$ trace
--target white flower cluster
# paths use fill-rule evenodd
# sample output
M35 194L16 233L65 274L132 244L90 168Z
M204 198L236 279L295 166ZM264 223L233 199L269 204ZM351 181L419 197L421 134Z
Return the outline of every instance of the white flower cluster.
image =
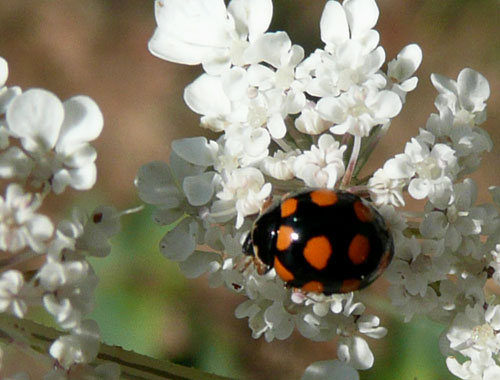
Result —
M170 226L159 247L166 257L176 261L189 279L208 273L211 286L225 286L249 298L236 309L237 318L248 318L255 339L263 335L266 340L287 339L296 327L304 337L317 341L339 337L337 355L341 361L316 362L305 372L303 380L324 378L355 379L358 375L353 369L369 369L375 359L364 337L381 338L386 332L375 315L368 315L354 293L335 295L304 294L285 287L273 269L262 276L242 253L242 243L259 212L271 197L308 186L348 190L368 195L388 222L395 240L395 259L388 270L391 300L409 320L417 312L450 324L441 344L451 372L463 379L492 379L498 376L500 308L485 298L485 284L488 278L500 281L500 241L500 188L492 189L496 205L476 205L476 186L466 175L478 169L482 153L493 148L488 134L478 126L485 121L489 86L485 78L471 69L463 69L456 81L432 74L432 82L439 92L435 104L440 114L431 114L426 126L406 145L404 152L388 160L383 167L362 181L357 175L380 139L387 133L392 118L399 114L407 94L416 87L418 80L413 76L423 57L418 45L408 45L382 70L386 58L375 27L380 12L374 0L327 1L320 21L321 39L325 46L305 58L303 48L293 45L285 31L268 32L273 7L271 0L233 0L226 6L223 0L155 0L157 28L148 46L152 54L162 59L188 65L201 64L205 72L185 88L184 102L201 117L201 126L221 134L215 142L200 136L173 141L170 163L154 162L142 166L135 182L142 200L155 206L154 222ZM397 208L405 205L405 195L427 202L422 213L398 212ZM468 359L461 363L454 357L457 353Z
M44 380L119 378L119 368L115 364L95 368L87 364L95 360L100 344L100 333L96 322L86 318L93 307L94 292L98 279L87 259L88 256L104 257L110 252L109 238L119 231L119 215L111 207L98 207L89 217L75 210L72 220L63 220L55 227L49 217L38 212L43 201L50 193L61 194L68 185L79 190L90 189L96 181L95 149L88 143L98 137L103 127L102 115L97 105L88 97L76 96L63 103L51 92L40 89L33 89L22 92L20 88L4 86L8 75L8 66L4 59L0 57L0 176L8 182L4 195L0 195L0 313L9 313L22 319L31 308L43 307L54 319L58 326L69 333L56 339L50 348L54 369L45 375ZM29 379L28 373L19 373L11 378Z

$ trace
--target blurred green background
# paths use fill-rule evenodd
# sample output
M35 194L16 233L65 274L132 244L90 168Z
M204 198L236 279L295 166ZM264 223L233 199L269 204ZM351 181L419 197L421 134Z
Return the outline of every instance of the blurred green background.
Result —
M147 43L155 27L153 1L135 0L0 0L0 53L10 64L9 85L47 88L65 99L76 94L87 94L97 101L105 115L105 129L97 142L99 178L95 189L87 194L67 191L62 199L50 205L55 216L67 216L73 204L84 204L90 208L101 203L110 203L122 209L140 204L133 185L134 174L141 165L152 160L167 160L172 139L207 133L198 127L198 117L185 106L182 99L183 88L200 73L200 68L175 65L152 57L147 50ZM113 253L105 259L92 261L100 279L93 317L99 322L105 342L159 358L164 358L219 374L244 379L298 379L310 362L335 358L335 343L312 343L296 333L289 340L269 342L252 339L246 320L236 320L233 309L244 299L224 289L209 289L204 278L186 281L175 264L167 261L158 253L158 243L164 231L150 222L150 209L141 213L123 219L123 233L115 239ZM486 156L481 170L473 176L480 185L480 201L488 201L487 186L500 183L499 163L500 123L500 3L496 0L379 0L380 16L377 27L389 61L406 45L415 42L421 46L425 57L418 73L420 80L417 90L410 94L403 112L393 121L391 138L381 144L367 169L378 167L389 157L403 150L405 142L424 126L429 114L435 111L433 104L435 93L428 77L433 71L454 78L464 66L476 69L489 79L492 93L489 103L489 119L485 125L496 145L494 151ZM386 339L369 341L376 358L374 369L361 373L361 379L415 380L445 380L454 378L447 370L438 348L438 338L443 328L421 317L405 325L390 305L385 294L386 284L381 279L364 294L367 305L379 316L389 332ZM321 46L319 35L319 20L325 1L297 0L277 0L271 30L287 30L293 42L305 46L306 54Z

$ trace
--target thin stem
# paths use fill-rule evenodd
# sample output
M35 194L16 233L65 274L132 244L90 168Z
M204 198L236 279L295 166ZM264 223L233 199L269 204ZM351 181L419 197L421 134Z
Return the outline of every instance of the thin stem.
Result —
M213 218L227 217L233 214L236 214L237 212L236 207L232 207L225 210L216 212L210 212L205 215Z
M293 149L283 140L285 139L277 139L273 138L273 140L283 151L288 153L289 152L293 151Z
M347 189L349 192L357 195L361 197L368 197L369 195L369 190L367 186L362 185L358 185L356 186L352 186Z
M352 135L351 135L347 133L345 133L342 137L341 141L341 145L348 145L350 138L351 140Z
M233 380L230 378L216 375L200 371L196 369L179 365L165 360L160 360L152 358L130 351L125 350L120 347L101 344L99 352L95 361L97 365L110 362L118 364L121 370L121 379L132 380L162 380L166 379L177 380ZM0 342L9 344L16 340L27 341L30 347L38 352L47 353L53 341L57 339L61 334L59 331L28 320L18 319L12 316L4 314L0 314Z
M288 116L287 116L285 120L285 121L287 128L288 135L292 138L296 146L300 148L301 150L305 150L310 148L312 141L312 139L307 135L302 133L297 130L292 119Z
M4 272L14 267L18 266L22 263L25 263L34 258L44 256L31 250L28 250L21 253L14 254L6 258L0 260L0 273Z
M351 155L347 168L346 172L343 177L341 187L346 189L349 185L353 176L356 165L359 155L361 144L361 137L359 136L354 136L354 142L352 150Z

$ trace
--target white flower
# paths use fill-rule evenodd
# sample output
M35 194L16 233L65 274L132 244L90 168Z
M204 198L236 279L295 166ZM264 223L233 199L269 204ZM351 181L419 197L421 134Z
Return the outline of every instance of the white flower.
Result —
M170 157L170 165L162 162L152 162L141 167L135 179L135 184L142 200L157 207L153 216L156 223L162 225L173 225L172 229L168 231L160 243L160 249L165 256L176 261L184 261L194 252L196 245L199 240L202 220L197 209L192 206L203 206L211 200L216 188L216 179L213 172L204 172L208 167L215 164L216 155L219 148L218 144L203 137L175 140L172 145L173 151ZM225 217L231 218L233 214Z
M293 168L295 160L297 156L297 151L285 152L278 150L272 157L268 156L263 159L260 166L263 173L279 180L289 180L295 177L294 173Z
M470 235L479 235L481 232L481 220L472 208L476 198L477 190L473 180L467 179L464 183L454 185L454 191L455 199L453 204L448 207L445 212L439 211L432 211L426 214L420 226L420 230L423 236L427 238L444 238L445 246L455 252L462 242L463 238Z
M449 204L452 199L453 194L452 181L457 171L457 160L454 150L445 144L434 144L433 136L429 133L422 130L417 138L412 138L410 142L406 144L405 151L405 155L395 157L403 161L407 161L414 171L416 177L411 180L408 190L411 196L417 199L422 199L428 197L437 207L444 208Z
M385 53L382 47L377 47L379 40L379 35L373 28L377 21L379 13L376 3L372 0L352 0L346 1L342 5L336 1L327 1L320 22L321 38L325 45L325 51L319 49L298 68L298 77L306 83L306 91L313 96L337 96L342 91L346 91L355 85L364 85L379 88L384 87L386 83L384 76L378 72L385 59Z
M281 340L287 339L291 334L293 332L294 326L293 316L285 310L284 305L280 302L275 302L265 310L263 317L268 329L265 333L265 337L266 341L270 342L275 338Z
M55 317L57 322L62 328L67 329L75 328L80 325L82 317L91 311L93 306L93 294L98 280L91 266L85 261L73 261L57 262L49 258L47 263L40 269L37 275L40 281L40 285L44 289L43 304L47 311Z
M120 231L120 216L115 208L108 206L99 206L93 211L89 217L85 217L76 213L75 214L75 223L79 222L83 224L82 233L76 240L75 249L86 251L89 255L97 257L104 257L110 254L111 246L109 239Z
M92 320L84 320L80 326L72 330L71 335L60 336L51 346L49 351L52 357L56 359L61 366L67 370L74 364L89 363L94 360L98 353L100 342L100 332L96 322Z
M236 223L238 229L243 223L244 217L259 212L264 202L270 194L272 187L270 183L266 183L263 175L259 170L251 167L237 169L224 175L223 174L222 189L216 195L220 200L213 203L214 212L221 212L221 209L225 209L232 208L237 216Z
M418 77L410 77L413 75L420 65L422 60L422 52L419 46L415 44L410 44L402 49L395 59L388 63L388 70L387 74L391 81L395 82L392 86L391 90L397 93L400 97L402 101L404 101L407 93L414 90L418 83Z
M0 277L0 312L9 312L19 318L23 318L28 308L27 302L22 298L22 292L25 284L23 274L16 270L10 270L3 273Z
M472 122L480 125L486 118L486 100L489 98L490 90L488 82L484 76L477 72L469 68L465 68L460 72L456 81L452 80L437 74L431 74L431 80L434 86L440 93L436 100L435 105L441 112L446 108L450 108L455 118L462 123L468 123Z
M480 164L482 154L487 151L491 151L494 143L488 133L474 124L472 120L458 120L449 107L444 107L440 110L439 115L435 114L430 115L426 124L426 129L435 135L438 142L450 145L455 151L461 167L461 172L466 174L477 170Z
M484 350L488 352L495 353L500 350L500 337L494 332L500 329L500 305L490 306L485 310L480 304L473 307L466 307L465 312L457 314L451 326L446 335L450 343L450 347L454 350L459 351L465 355L472 349L478 351Z
M193 218L186 217L179 223L174 226L176 227L167 233L160 242L160 252L166 257L172 260L181 262L187 259L195 250L197 242L199 241L198 236L200 232L200 227L197 221Z
M372 128L376 126L385 124L400 112L402 105L400 98L393 92L388 90L380 91L372 89L351 87L348 91L337 97L325 97L319 100L317 105L317 109L321 117L334 123L335 125L329 129L333 134L342 134L349 133L355 136L365 137L369 135Z
M312 187L334 188L335 185L339 178L341 178L345 171L343 160L343 154L346 149L345 145L341 147L339 143L330 134L324 134L319 138L317 146L313 145L310 151L306 151L295 159L293 168L296 176L304 181L307 186Z
M378 169L369 180L368 185L372 201L378 206L385 205L392 205L396 207L400 207L405 205L403 194L403 190L408 181L401 179L395 179L390 177L390 171L384 164L384 168Z
M271 136L266 128L258 127L254 127L238 123L239 124L234 124L227 128L223 140L223 150L220 159L225 159L222 157L235 157L235 159L239 165L244 166L253 165L260 162L268 156L268 147L271 141ZM217 164L216 169L220 171L224 169L230 169L230 167L218 166Z
M251 42L268 29L272 15L272 0L233 0L227 9L223 0L156 0L155 5L155 13L157 28L149 43L149 49L152 54L160 58L174 62L193 65L201 63L206 71L213 74L217 74L229 67L230 63L240 65L244 63L242 55L248 44L247 39Z
M393 261L386 271L385 276L392 284L389 293L393 305L399 308L401 312L405 317L405 321L410 321L414 314L425 314L434 312L439 305L439 300L435 291L429 284L446 279L453 263L453 258L443 254L444 245L437 241L418 240L414 237L406 238L401 231L394 234L395 256Z
M447 339L449 340L451 349L459 352L466 357L470 359L461 364L453 357L447 357L447 363L448 367L453 374L464 379L475 378L470 375L474 375L481 379L494 379L500 373L500 369L494 360L500 350L500 338L496 332L500 327L500 305L493 306L489 305L485 311L482 305L477 305L473 307L467 306L464 312L458 313L453 322L446 335Z
M367 39L371 38L370 42L376 39L375 34L378 38L378 33L372 29L378 20L379 12L376 2L373 0L347 0L341 5L335 1L328 1L323 12L320 22L321 32L321 40L332 50L350 39L368 42Z
M83 259L85 255L100 257L105 257L110 253L111 247L109 239L120 231L120 215L114 208L107 206L99 206L89 215L78 208L73 209L71 220L63 220L58 224L56 232L56 237L49 246L47 252L51 259L58 261L72 259Z
M326 131L332 124L321 118L319 114L315 108L315 103L308 101L305 106L302 110L300 115L295 121L295 127L301 132L306 134L317 135L322 133Z
M50 220L47 216L35 213L35 212L41 205L41 198L28 193L24 193L23 189L18 184L11 184L7 187L5 198L0 197L0 249L14 253L19 251L28 246L36 252L41 253L45 248L45 243L51 236L53 232L53 226Z
M172 170L168 164L158 161L154 161L140 167L135 179L135 185L138 191L139 197L146 203L161 207L163 209L171 209L179 206L183 200L183 195L178 186ZM177 218L165 222L166 225L176 220Z
M203 74L184 89L184 100L189 107L195 112L202 115L201 121L201 125L216 132L224 131L227 126L229 121L233 121L230 117L232 110L231 100L226 94L224 90L222 81L220 77L207 74ZM241 111L232 116L235 118L243 119L245 115L240 116Z
M356 369L367 369L372 367L374 362L374 357L366 341L362 338L358 336L352 336L354 337L340 338L339 341L337 351L337 355L340 360L347 363Z
M62 103L54 94L42 89L32 89L16 97L10 104L7 110L6 117L8 127L12 135L20 139L22 146L28 154L22 152L16 147L12 147L0 156L1 175L5 178L17 177L26 178L27 174L32 174L35 186L48 181L56 194L62 193L67 185L79 190L86 190L92 187L96 180L96 168L94 162L96 158L96 152L89 142L97 138L103 128L103 117L98 107L93 100L85 96L76 96ZM32 173L16 173L15 168L19 165L16 161L22 159L27 167L30 162L33 168Z
M168 164L157 161L144 165L140 168L135 180L135 184L138 189L139 195L144 202L151 204L157 207L153 217L156 223L162 225L169 225L185 218L164 236L160 244L161 249L163 254L169 258L178 261L183 261L194 251L196 244L196 235L198 228L196 223L192 218L188 218L186 212L188 208L186 196L179 187L179 180L174 173L174 171ZM176 167L180 175L191 174L190 170L185 171L184 168L188 168L188 165L183 165L184 161L174 154L170 157L178 157L171 162L174 166L174 161L178 161ZM192 166L197 169L193 174L198 173L204 169L194 165Z
M253 129L266 128L273 137L278 139L283 138L286 132L286 126L284 120L287 115L298 113L305 106L305 97L300 90L274 88L273 84L277 81L284 81L279 70L275 71L266 66L253 64L246 70L240 67L234 67L225 71L221 76L215 76L204 74L199 77L186 88L184 94L185 103L195 112L202 115L201 125L216 132L225 131L230 134L230 128L236 126ZM266 149L268 145L263 145L261 149Z

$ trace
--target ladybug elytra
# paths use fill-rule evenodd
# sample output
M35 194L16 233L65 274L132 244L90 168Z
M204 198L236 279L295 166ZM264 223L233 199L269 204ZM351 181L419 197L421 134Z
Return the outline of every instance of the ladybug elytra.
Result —
M394 250L392 237L386 226L383 218L374 207L357 195L345 191L322 189L312 189L288 195L280 202L271 206L258 217L244 244L244 253L253 257L268 270L274 268L277 274L289 286L300 289L305 292L315 292L327 294L346 293L366 287L378 277L390 263Z

